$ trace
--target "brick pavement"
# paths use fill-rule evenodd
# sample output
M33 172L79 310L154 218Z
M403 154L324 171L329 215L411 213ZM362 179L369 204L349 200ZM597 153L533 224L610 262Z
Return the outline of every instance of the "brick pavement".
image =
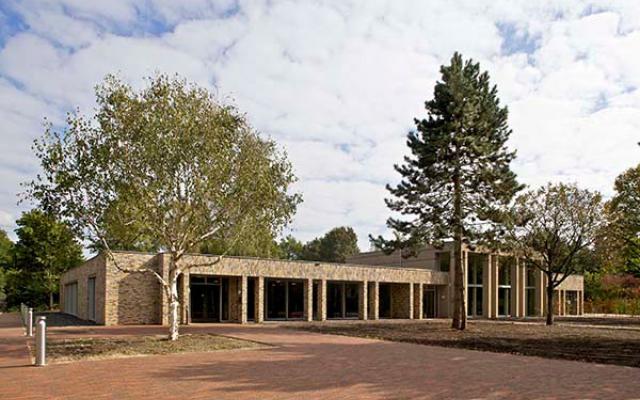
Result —
M53 365L44 368L15 366L25 363L26 345L21 355L14 349L15 365L0 368L0 399L82 399L86 398L109 399L147 398L160 399L359 399L410 398L433 399L453 398L464 399L506 399L531 398L552 399L582 398L605 399L640 398L640 369L444 348L310 333L291 330L268 324L259 326L222 324L187 327L184 331L218 333L272 344L270 348L127 358ZM114 335L165 332L165 328L154 326L140 327L84 327L54 328L49 331L52 336ZM6 351L6 340L16 330L0 324L0 355ZM23 338L13 336L13 340L27 341Z

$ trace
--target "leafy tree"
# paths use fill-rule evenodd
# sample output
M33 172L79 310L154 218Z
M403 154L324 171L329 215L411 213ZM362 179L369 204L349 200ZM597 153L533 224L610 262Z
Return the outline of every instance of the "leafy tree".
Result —
M97 89L97 111L91 118L76 113L68 116L66 131L59 133L49 128L34 146L44 172L29 185L28 196L67 221L86 238L102 244L106 255L121 272L152 274L160 283L168 299L169 338L174 341L179 335L177 278L193 266L183 258L186 253L197 251L207 240L223 237L225 249L209 265L219 262L247 228L258 227L275 234L289 222L300 200L299 194L289 194L290 185L295 179L289 162L273 141L261 138L236 108L216 101L206 90L180 79L160 75L149 80L146 87L138 92L110 75ZM117 263L108 241L109 225L105 220L106 211L123 226L134 226L142 237L148 237L170 256L167 276L143 267L127 268Z
M13 253L13 242L9 238L7 234L4 230L0 229L0 269L8 268L12 265Z
M282 239L281 240L278 245L280 258L291 260L297 260L303 258L304 245L299 241L289 234L288 236Z
M511 132L507 123L508 109L500 105L497 88L490 85L488 72L481 72L479 64L469 60L465 62L460 54L454 53L450 65L441 67L442 80L436 83L433 99L425 102L426 118L415 120L416 130L409 133L407 143L412 155L405 157L404 164L394 166L403 179L396 187L386 186L394 198L386 200L388 208L409 218L388 218L387 224L396 234L395 239L371 238L373 245L388 252L401 248L415 249L424 242L439 245L446 239L453 238L455 256L454 277L454 308L452 326L457 329L465 329L466 323L462 242L488 241L496 238L496 223L500 222L500 212L521 188L509 166L516 155L507 149L506 144Z
M599 243L600 252L607 260L610 268L616 272L627 273L640 277L640 165L627 170L616 178L614 186L616 193L605 206L605 214L607 218L607 223L604 229L604 237Z
M336 227L331 230L321 237L315 238L303 245L298 254L297 258L302 260L331 262L342 263L346 262L346 257L359 253L359 249L357 243L357 236L352 227Z
M4 230L0 229L0 309L4 309L6 306L6 298L7 276L9 268L12 266L13 252L13 243L8 237Z
M336 227L329 231L320 239L319 246L319 260L322 261L342 263L346 262L346 257L359 253L359 249L357 243L357 236L352 227Z
M597 192L580 189L575 185L559 184L549 184L536 190L529 191L519 196L515 201L506 224L506 240L507 246L530 265L542 271L547 278L546 297L547 302L546 319L547 325L553 325L553 302L554 290L572 274L585 272L598 266L593 264L589 249L595 241L598 230L603 224L601 195Z
M76 266L83 262L82 246L76 239L72 230L65 224L40 210L35 209L24 213L17 221L18 227L15 231L18 239L14 247L15 260L14 265L17 272L12 281L21 288L13 287L14 292L20 299L13 297L12 302L13 306L23 301L35 306L47 304L50 310L54 305L54 294L58 293L60 275L67 270Z

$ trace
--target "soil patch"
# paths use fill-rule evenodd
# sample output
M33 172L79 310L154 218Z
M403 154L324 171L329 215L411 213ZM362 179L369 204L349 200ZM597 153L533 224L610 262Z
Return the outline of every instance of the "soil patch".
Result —
M401 323L325 323L291 326L291 328L321 333L362 337L419 344L534 356L628 366L633 367L640 367L640 331L635 330L556 325L549 327L537 324L498 323L477 321L469 322L467 330L461 332L450 328L448 321L436 321Z

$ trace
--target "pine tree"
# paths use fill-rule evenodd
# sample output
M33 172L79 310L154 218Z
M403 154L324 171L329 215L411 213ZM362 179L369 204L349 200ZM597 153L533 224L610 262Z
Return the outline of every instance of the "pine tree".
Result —
M441 244L444 240L453 238L456 260L454 274L454 307L452 327L465 330L466 322L462 242L470 243L495 238L500 219L501 211L521 188L509 166L516 154L507 149L506 144L511 132L507 123L507 107L501 107L495 86L490 86L488 72L481 72L479 64L470 60L464 61L460 53L454 53L449 66L441 66L442 81L436 83L433 99L425 103L427 119L415 119L416 130L409 133L407 144L411 151L402 164L394 167L402 176L402 182L395 187L386 186L394 198L385 201L392 211L401 213L406 218L389 218L386 223L396 234L396 239L370 238L375 246L390 251L403 247L415 247L425 243Z

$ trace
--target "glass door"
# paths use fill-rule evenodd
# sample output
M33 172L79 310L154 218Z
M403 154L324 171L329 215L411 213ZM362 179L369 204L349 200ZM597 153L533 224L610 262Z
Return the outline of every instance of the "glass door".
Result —
M423 318L436 318L436 292L435 288L426 288L423 293Z

